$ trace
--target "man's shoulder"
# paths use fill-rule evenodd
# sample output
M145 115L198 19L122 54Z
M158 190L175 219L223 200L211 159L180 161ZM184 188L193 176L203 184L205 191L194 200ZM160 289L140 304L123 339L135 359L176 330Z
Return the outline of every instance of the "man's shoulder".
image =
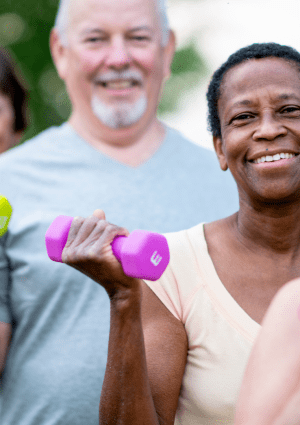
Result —
M178 160L183 168L187 166L191 169L199 169L199 167L203 169L208 169L210 168L219 170L220 168L217 156L215 151L206 147L200 145L193 142L177 130L173 128L167 127L167 136L168 158L172 157L174 161L178 162Z
M23 162L28 157L32 158L38 154L45 153L50 150L55 150L56 143L63 141L67 135L69 131L68 127L65 123L60 126L56 127L51 127L43 131L37 135L32 138L27 140L20 145L13 148L8 151L1 154L0 158L0 162L1 166L5 166L6 163L9 164L14 162L21 158Z
M184 135L178 130L174 128L170 127L167 126L167 136L171 143L178 148L179 147L183 150L187 152L191 152L200 153L209 157L214 158L216 157L216 154L213 149L208 148L194 142L190 139Z

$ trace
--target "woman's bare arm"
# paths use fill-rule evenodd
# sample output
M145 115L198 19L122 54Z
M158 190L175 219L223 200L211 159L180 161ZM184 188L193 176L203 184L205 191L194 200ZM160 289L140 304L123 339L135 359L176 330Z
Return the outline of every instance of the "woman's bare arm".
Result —
M111 305L111 327L107 365L100 403L100 424L110 425L114 424L127 425L173 425L187 356L187 337L183 324L173 316L144 282L140 280L141 290L141 303L135 298L125 301L123 305L117 303Z
M99 425L173 425L187 355L187 336L182 323L173 316L143 281L125 275L121 265L113 254L111 244L116 236L128 236L129 232L125 229L108 223L102 210L96 210L93 215L85 219L80 217L73 220L62 256L63 262L88 276L103 287L109 296L111 309L108 357L105 376L101 394L99 413Z
M297 312L300 305L300 278L285 285L275 296L262 322L262 328L249 359L238 400L234 425L296 425L300 424L300 322Z

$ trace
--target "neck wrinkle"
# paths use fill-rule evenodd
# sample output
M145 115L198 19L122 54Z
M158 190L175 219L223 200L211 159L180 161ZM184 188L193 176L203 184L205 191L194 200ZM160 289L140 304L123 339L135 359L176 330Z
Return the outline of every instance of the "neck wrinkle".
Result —
M240 209L236 216L236 229L238 237L243 244L249 248L255 249L258 245L270 252L281 254L293 254L299 251L300 231L300 206L299 202L288 205L279 205L273 208L265 206L263 211L248 204L240 199Z

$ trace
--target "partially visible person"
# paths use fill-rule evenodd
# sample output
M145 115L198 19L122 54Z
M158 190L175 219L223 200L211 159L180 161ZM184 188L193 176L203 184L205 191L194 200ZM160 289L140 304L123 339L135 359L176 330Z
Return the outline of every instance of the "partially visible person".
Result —
M234 425L300 425L300 419L300 288L300 279L295 279L281 288L273 299L267 312L262 322L262 328L252 350L243 380L237 404L235 421Z
M77 271L48 259L45 246L45 232L57 214L85 216L99 207L105 210L108 219L132 230L139 228L160 232L178 231L206 220L214 220L235 212L238 208L236 185L230 173L221 171L214 152L196 145L158 119L157 110L164 83L169 77L175 48L175 35L169 28L165 1L158 0L62 0L50 41L53 58L59 74L65 82L72 105L70 120L59 127L52 127L21 146L3 154L0 159L0 192L9 198L14 210L8 231L0 241L0 322L0 334L13 333L3 373L3 408L0 422L6 425L98 425L98 406L107 359L110 313L110 304L104 289ZM0 350L8 351L7 343Z
M24 84L19 76L19 72L16 65L7 50L0 48L0 154L19 144L27 127L26 107L27 97L27 93Z
M1 47L0 48L0 155L20 143L27 126L26 108L27 100L27 93L24 85L19 76L18 77L19 72L11 56L7 50ZM0 320L0 346L7 345L10 339L10 333L5 325ZM5 360L3 353L2 354L0 349L0 371ZM0 383L0 416L1 414L1 381Z

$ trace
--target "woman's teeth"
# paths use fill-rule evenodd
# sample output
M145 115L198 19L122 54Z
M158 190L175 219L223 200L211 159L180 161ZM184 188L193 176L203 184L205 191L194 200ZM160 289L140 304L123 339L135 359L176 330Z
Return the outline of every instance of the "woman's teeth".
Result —
M265 162L272 162L277 161L281 159L287 159L296 156L295 154L284 153L280 153L272 156L264 156L253 161L253 163L257 164Z

